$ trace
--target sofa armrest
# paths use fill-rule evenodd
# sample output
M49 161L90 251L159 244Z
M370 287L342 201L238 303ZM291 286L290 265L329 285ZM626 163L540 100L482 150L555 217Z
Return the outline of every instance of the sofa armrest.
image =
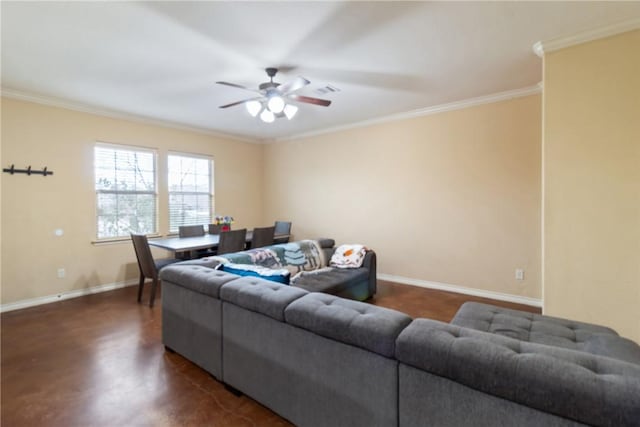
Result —
M367 249L365 257L363 261L362 268L368 269L368 290L369 298L374 296L377 291L377 258L376 254L373 250ZM328 264L331 257L329 256L327 260ZM332 254L335 250L335 248L332 248Z
M363 263L362 267L367 269L369 272L369 293L370 297L374 296L377 290L377 258L376 253L372 250L367 250Z

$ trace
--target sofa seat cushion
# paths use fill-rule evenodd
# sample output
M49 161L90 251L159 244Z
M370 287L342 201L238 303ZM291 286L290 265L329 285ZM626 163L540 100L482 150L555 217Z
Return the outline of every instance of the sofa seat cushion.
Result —
M411 322L411 318L404 313L356 301L348 300L331 295L320 293L310 293L290 303L285 310L285 319L287 323L310 331L322 336L362 348L389 357L393 357L395 350L395 341L399 333Z
M234 304L245 309L263 314L280 321L284 321L284 310L291 302L307 294L305 290L288 286L283 284L252 277L242 277L226 283L220 290L220 299Z
M402 363L457 382L471 388L543 411L591 425L608 426L636 425L640 417L640 366L583 352L533 343L426 319L415 319L397 338L396 357Z
M160 279L164 281L168 281L180 286L212 297L219 298L220 287L227 282L237 279L237 275L224 272L200 265L183 265L181 263L168 266L160 270Z
M459 309L451 323L456 325L517 339L523 341L566 348L614 358L634 363L640 364L640 346L631 341L621 337L612 329L601 326L559 318L498 307L490 305L472 302L467 302Z
M328 271L317 272L304 272L294 280L291 281L291 285L304 289L311 292L321 292L331 294L336 294L350 287L355 286L364 281L368 281L369 277L369 270L365 268L342 269L336 268L332 268Z

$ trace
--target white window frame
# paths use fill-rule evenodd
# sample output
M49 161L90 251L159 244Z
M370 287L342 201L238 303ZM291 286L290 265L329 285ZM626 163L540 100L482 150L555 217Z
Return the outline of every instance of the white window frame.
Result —
M203 225L210 224L214 218L215 192L215 163L213 157L208 155L180 152L174 151L170 151L167 156L167 170L166 170L168 194L167 206L168 222L168 233L173 234L178 233L178 227L181 225ZM197 191L171 191L171 175L170 160L171 156L180 157L190 159L199 159L207 161L209 170L209 192ZM177 223L172 223L172 214L171 216L172 205L171 200L174 195L184 195L201 196L206 195L209 199L207 206L209 211L207 220L199 220L196 218L192 221L186 221L182 220Z
M93 150L93 163L95 202L95 230L96 242L113 241L128 239L131 233L138 233L139 230L130 229L116 235L101 235L99 223L100 215L99 198L101 194L109 194L122 195L126 194L133 195L149 195L153 196L154 208L152 223L152 229L144 234L150 235L157 235L159 226L158 218L159 212L158 187L158 154L157 150L152 148L101 142L95 142ZM97 171L98 167L96 154L96 150L100 148L114 150L148 154L152 154L154 188L151 190L107 190L98 188L97 183Z

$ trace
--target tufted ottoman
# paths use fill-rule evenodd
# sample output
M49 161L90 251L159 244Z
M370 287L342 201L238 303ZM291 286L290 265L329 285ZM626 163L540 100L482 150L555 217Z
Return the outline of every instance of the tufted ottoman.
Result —
M570 349L613 358L633 363L640 365L640 346L631 340L620 337L614 330L601 326L559 318L531 313L474 302L467 302L459 309L451 323L455 325L504 336L528 342Z

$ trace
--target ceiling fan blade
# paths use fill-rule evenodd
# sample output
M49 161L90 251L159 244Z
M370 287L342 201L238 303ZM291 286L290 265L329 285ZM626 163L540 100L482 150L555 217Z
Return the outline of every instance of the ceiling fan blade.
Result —
M216 84L218 84L232 87L246 90L259 93L260 92L254 89L248 88L244 86L232 83L220 81L217 81Z
M328 107L331 103L331 102L332 101L323 99L293 94L288 96L290 97L289 98L296 101L306 103L322 106Z
M228 104L218 107L222 109L232 107L241 104L251 101L255 100L259 100L263 98L264 97L253 97L255 98L251 98L243 100Z
M286 82L278 86L278 89L285 95L289 93L294 92L311 83L308 80L301 76L297 76L296 78Z

